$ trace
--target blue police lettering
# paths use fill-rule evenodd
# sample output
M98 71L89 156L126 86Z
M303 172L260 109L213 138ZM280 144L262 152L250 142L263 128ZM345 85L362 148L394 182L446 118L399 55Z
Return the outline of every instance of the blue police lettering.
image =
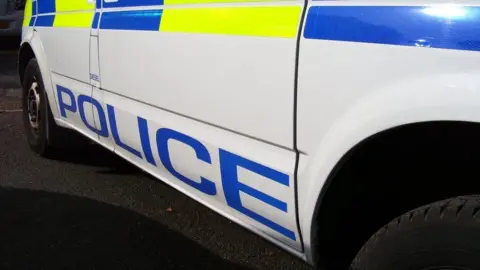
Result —
M108 137L109 135L108 129L106 121L106 117L103 109L100 103L95 99L91 97L83 95L79 95L77 99L80 116L85 125L93 132L103 137ZM87 120L84 108L84 103L89 103L93 105L93 108L97 110L97 113L99 117L99 123L100 129L94 126L96 125L91 125Z
M57 94L59 102L58 106L59 106L60 113L62 117L67 118L66 110L68 110L74 113L77 112L76 100L72 92L68 89L64 87L57 85ZM63 93L69 96L70 100L69 104L68 104L64 102L64 98Z
M197 158L211 165L211 158L209 153L205 146L200 142L186 135L176 131L166 128L162 128L157 131L157 144L159 156L162 163L167 170L174 176L178 179L208 195L216 195L216 188L214 183L207 179L201 176L201 182L199 183L194 181L179 173L174 169L170 159L169 149L168 145L168 141L171 139L181 142L189 146L195 150Z
M138 126L140 137L143 152L147 161L148 162L153 165L156 166L156 164L151 148L149 135L148 130L148 125L147 120L139 116L137 118L138 122Z
M261 201L286 213L288 209L287 203L271 196L240 182L238 178L238 166L285 186L289 187L289 176L285 174L222 149L219 149L219 154L221 178L227 205L232 208L283 235L295 241L296 237L294 232L243 206L240 196L241 191ZM185 134L166 128L161 128L156 131L157 150L161 162L168 172L179 180L208 195L216 195L217 191L215 183L201 176L200 183L192 180L178 172L173 166L170 155L168 141L173 140L182 143L192 148L195 152L197 159L210 164L212 163L209 151L201 142ZM57 85L58 106L62 117L68 118L67 111L74 113L79 112L81 119L87 128L99 135L105 137L109 137L109 132L106 119L106 115L99 101L89 96L81 95L75 101L75 96L72 91L64 87ZM137 121L141 147L146 161L152 165L157 166L151 147L148 124L147 120L137 115ZM141 159L143 154L138 150L128 145L121 140L117 125L114 107L106 103L110 128L115 144ZM90 103L97 112L99 119L98 127L87 122L85 111L85 103ZM64 100L68 95L69 101Z
M72 91L64 87L57 85L58 106L62 117L67 118L67 110L73 113L77 113L77 107L81 118L87 128L93 132L103 137L108 137L108 129L105 114L103 109L100 103L96 100L88 96L83 95L79 95L76 103L74 95ZM99 118L99 123L100 129L96 128L94 124L90 124L87 120L84 103L90 103L97 111ZM70 100L68 104L65 102L63 94L66 94Z
M262 192L252 188L249 186L239 182L237 168L241 167L284 185L289 187L289 176L260 164L234 154L222 149L219 149L219 153L221 170L221 179L226 199L229 206L257 221L265 225L291 239L295 241L295 233L246 208L241 204L240 191L241 191L266 203L282 211L287 212L287 204Z
M116 144L139 158L142 159L142 157L141 153L137 150L121 141L118 131L115 114L114 107L110 105L107 104L108 117L109 119L110 127L112 134L113 137Z

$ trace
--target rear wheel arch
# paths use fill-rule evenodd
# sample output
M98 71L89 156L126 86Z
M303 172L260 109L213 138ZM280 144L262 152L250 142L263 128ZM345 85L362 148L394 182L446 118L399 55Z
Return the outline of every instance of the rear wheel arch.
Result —
M37 60L44 84L45 90L54 120L55 120L56 124L62 127L70 128L62 122L56 120L60 118L57 103L56 94L54 90L54 85L52 81L49 65L39 34L34 34L32 38L23 41L20 48L19 52L18 61L18 70L20 78L23 82L24 77L25 69L31 59L37 59Z
M315 206L310 238L313 263L328 269L346 269L357 252L369 237L390 220L417 207L451 197L480 193L480 181L470 181L465 175L474 171L475 162L480 162L480 123L449 121L439 121L408 124L386 130L366 138L348 151L341 159L330 173ZM453 175L458 175L460 179L448 179ZM427 160L429 164L422 165Z
M18 55L18 72L20 79L21 82L23 83L25 71L27 66L31 59L32 59L36 58L35 54L31 46L28 42L24 42L21 46Z
M32 150L39 155L46 157L53 157L62 151L76 149L85 149L89 143L88 139L74 130L59 127L55 122L50 104L49 99L45 90L45 84L37 58L30 58L27 64L23 75L22 88L22 96L23 118L25 133L29 144Z

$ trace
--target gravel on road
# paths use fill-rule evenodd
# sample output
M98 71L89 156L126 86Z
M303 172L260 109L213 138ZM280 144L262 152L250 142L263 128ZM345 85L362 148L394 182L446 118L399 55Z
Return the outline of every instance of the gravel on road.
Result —
M0 112L5 111L13 111L21 109L20 104L21 92L21 88L20 81L17 74L17 53L14 49L10 51L0 51Z

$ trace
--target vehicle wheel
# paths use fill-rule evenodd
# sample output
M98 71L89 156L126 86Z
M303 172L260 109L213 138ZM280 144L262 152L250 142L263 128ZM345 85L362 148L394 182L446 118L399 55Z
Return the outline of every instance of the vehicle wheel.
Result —
M352 270L456 270L480 270L480 196L467 196L441 201L421 207L399 217L383 227L369 239L359 252L349 268Z
M36 59L31 59L27 66L24 74L22 99L23 115L23 119L25 131L29 145L34 152L42 156L50 156L62 149L69 148L73 146L77 146L87 141L73 131L57 126L54 120L49 104L40 70Z

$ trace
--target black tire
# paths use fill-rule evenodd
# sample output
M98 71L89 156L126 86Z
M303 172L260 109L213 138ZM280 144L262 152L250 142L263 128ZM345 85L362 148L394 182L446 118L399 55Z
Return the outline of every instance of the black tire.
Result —
M455 270L480 270L480 196L465 196L437 202L414 210L399 217L383 227L369 239L359 252L349 268L352 270L444 270L448 269Z
M40 156L51 157L57 154L62 150L73 147L78 148L86 145L87 140L74 131L57 126L54 120L48 100L40 70L36 59L31 59L26 67L22 84L23 91L22 96L23 119L26 136L31 149ZM40 106L38 106L38 123L35 129L31 123L29 113L31 108L29 97L30 89L35 81L40 102Z

